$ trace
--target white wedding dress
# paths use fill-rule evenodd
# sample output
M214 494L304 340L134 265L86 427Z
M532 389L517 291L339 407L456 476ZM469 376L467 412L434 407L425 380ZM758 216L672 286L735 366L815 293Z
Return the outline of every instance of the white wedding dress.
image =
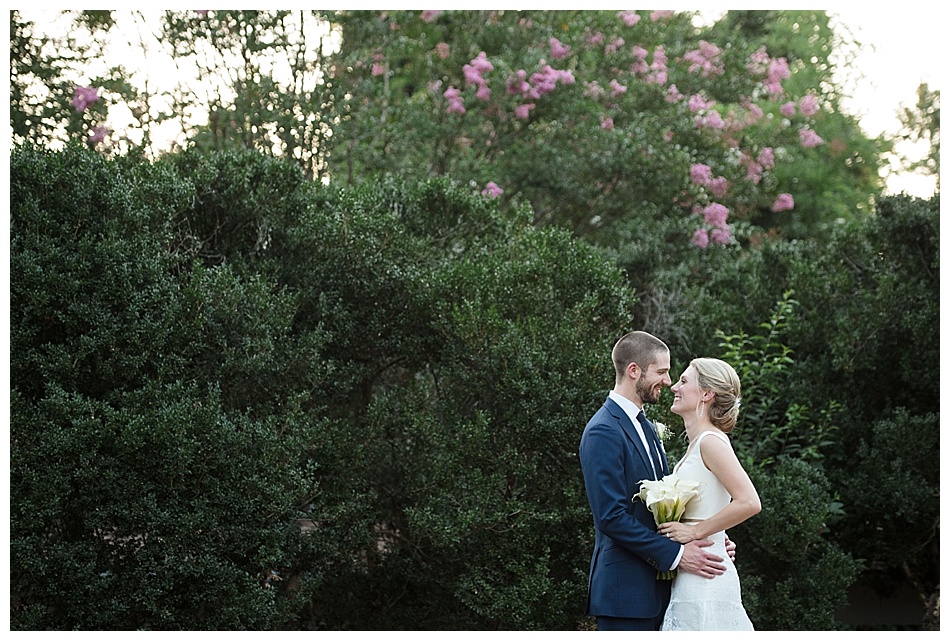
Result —
M739 578L735 567L725 550L725 533L721 531L709 537L715 544L704 549L723 557L727 569L724 574L708 579L689 573L680 571L676 574L672 587L671 601L665 615L661 630L706 630L725 631L754 629L741 602ZM686 455L673 469L682 479L701 482L700 494L688 501L682 522L703 520L714 515L731 502L731 497L717 477L705 467L700 454L700 441L708 435L721 438L728 442L728 437L719 432L707 431L699 435Z

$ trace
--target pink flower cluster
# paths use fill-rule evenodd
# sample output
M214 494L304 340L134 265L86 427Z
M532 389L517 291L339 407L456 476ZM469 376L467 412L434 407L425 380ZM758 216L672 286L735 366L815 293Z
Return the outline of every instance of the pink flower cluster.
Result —
M769 147L764 147L760 151L757 157L753 158L748 152L744 152L740 161L742 165L746 167L747 171L747 179L754 184L758 184L761 180L762 174L764 170L772 170L775 166L775 161L773 149Z
M782 81L790 77L791 74L786 59L782 58L770 60L768 70L768 74L764 84L767 91L773 97L781 95L783 92Z
M487 82L484 78L483 74L493 70L494 66L487 59L487 54L483 51L469 63L463 66L463 73L466 83L478 87L476 94L477 98L484 101L488 101L490 97L491 92Z
M504 190L497 185L494 181L489 181L481 193L492 198L496 198L500 196L504 193Z
M520 95L525 101L533 101L538 99L554 90L559 82L565 84L573 84L575 80L573 74L568 70L556 70L549 65L545 64L540 71L533 74L529 78L525 70L519 70L507 80L507 93L513 96ZM525 102L515 108L515 116L526 120L529 111L535 107L534 102Z
M421 18L424 22L429 23L434 22L443 11L437 10L425 10L421 12Z
M811 116L816 114L820 109L817 98L813 94L808 94L800 100L799 105L802 114L806 116Z
M605 55L610 55L614 53L624 46L625 42L623 38L617 36L612 42L605 45Z
M794 201L792 195L787 193L782 193L777 198L773 204L771 210L776 213L791 210L794 208Z
M667 79L668 67L667 69L668 58L665 52L665 47L661 45L654 50L653 57L653 61L650 67L650 73L645 77L645 82L649 84L653 84L666 85Z
M98 101L99 97L97 88L91 87L84 87L76 86L74 89L74 96L71 104L77 112L83 112L92 104Z
M636 11L632 10L623 10L625 11L620 11L616 14L624 23L627 27L631 27L636 25L640 20L640 15Z
M549 39L550 53L551 57L555 59L562 59L568 57L570 54L570 47L561 43L556 37L552 37Z
M711 230L702 227L695 230L691 240L692 244L697 247L704 249L709 245L710 241L724 245L730 242L731 234L727 222L729 211L726 207L719 203L714 202L702 209L704 220L706 224L712 226Z
M466 109L460 91L456 88L450 85L443 93L443 95L449 103L445 113L450 113L466 114Z
M714 197L721 198L727 194L729 186L728 180L722 176L713 177L711 168L707 165L698 163L691 165L690 174L691 181L695 184L708 188Z
M747 68L752 75L766 75L764 86L768 94L773 97L780 96L783 92L782 81L790 77L790 72L786 58L772 59L767 53L764 45L751 55Z
M721 51L719 47L712 43L702 40L700 40L698 49L689 51L683 56L683 60L690 63L688 70L691 73L700 72L703 77L715 76L724 74L725 70L724 65L721 60Z
M87 144L94 146L103 141L110 131L107 127L101 126L95 126L92 130L87 139Z
M650 17L651 21L656 22L660 20L667 19L671 18L674 14L674 11L670 10L656 10L651 13Z
M448 58L450 54L450 46L445 42L439 42L435 48L437 55L443 60Z
M806 148L812 148L820 145L824 143L824 141L818 134L808 127L804 127L799 132L800 141L802 146Z

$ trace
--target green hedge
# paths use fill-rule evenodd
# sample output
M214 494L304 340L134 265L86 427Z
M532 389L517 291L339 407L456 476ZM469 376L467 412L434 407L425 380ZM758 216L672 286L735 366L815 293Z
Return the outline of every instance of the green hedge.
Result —
M896 260L846 274L822 263L807 242L689 256L663 272L651 266L664 241L628 234L621 249L599 250L558 230L536 228L527 207L500 212L494 201L447 180L379 182L344 191L306 181L294 165L252 153L176 154L154 163L107 159L75 146L56 153L25 147L11 155L11 628L19 630L579 629L591 626L583 612L593 531L576 454L580 432L612 383L609 351L616 338L662 311L659 333L674 350L674 367L699 354L734 358L751 394L736 443L763 496L764 513L735 530L746 601L759 629L836 628L833 615L859 567L851 552L869 558L871 549L857 543L884 442L910 424L935 436L932 403L895 394L863 438L851 441L866 415L851 410L860 398L820 387L839 368L850 325L830 326L819 310L847 303L896 311L867 317L900 324L928 305L936 282L914 276L912 287L893 288ZM854 244L866 258L886 239L897 247L928 239L929 215L897 202L893 214L842 231L827 261ZM844 380L870 394L873 351ZM929 518L933 496L924 491L893 496ZM913 328L911 345L930 362L927 314ZM862 297L846 298L857 276L879 275ZM902 386L910 379L913 360L899 358ZM898 519L885 528L895 542L903 533ZM907 234L906 218L921 221L919 235ZM780 549L789 539L800 542L790 557ZM936 467L918 466L926 483ZM863 463L847 468L848 451Z

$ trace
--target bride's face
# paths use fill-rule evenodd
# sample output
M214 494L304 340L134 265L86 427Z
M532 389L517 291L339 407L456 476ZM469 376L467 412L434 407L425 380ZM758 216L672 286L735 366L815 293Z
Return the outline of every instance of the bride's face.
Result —
M672 412L685 418L695 412L702 401L704 392L700 389L697 376L694 368L690 365L681 375L679 379L671 388L674 394L674 401L670 408Z

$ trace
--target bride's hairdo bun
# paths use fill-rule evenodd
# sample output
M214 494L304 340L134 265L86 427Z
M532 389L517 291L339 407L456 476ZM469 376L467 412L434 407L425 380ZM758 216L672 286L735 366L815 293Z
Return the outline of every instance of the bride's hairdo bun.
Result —
M735 427L739 413L741 388L739 378L733 367L721 360L710 358L698 358L690 362L697 374L697 381L701 389L713 391L714 396L707 406L710 420L714 426L724 432L729 432Z

